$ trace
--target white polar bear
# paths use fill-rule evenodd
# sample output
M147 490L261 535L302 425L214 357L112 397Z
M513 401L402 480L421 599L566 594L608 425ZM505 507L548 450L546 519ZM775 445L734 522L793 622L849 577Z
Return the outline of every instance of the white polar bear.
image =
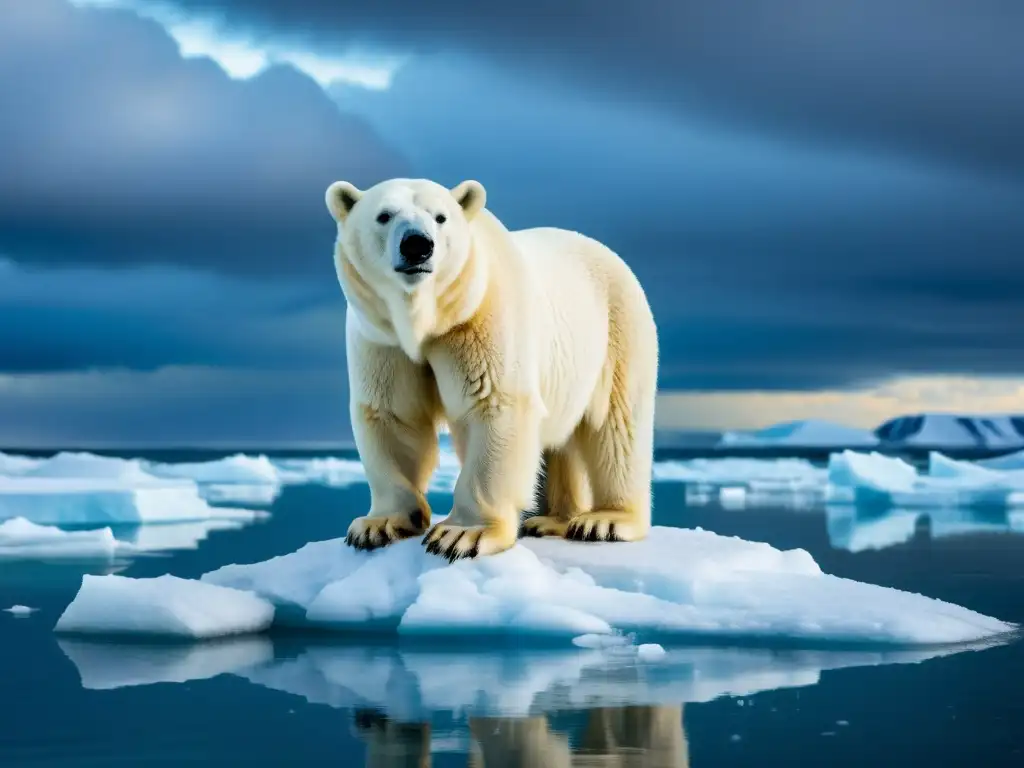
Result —
M372 549L428 531L423 541L429 551L453 560L499 553L515 545L522 512L533 510L543 452L547 454L547 511L522 523L522 535L553 535L585 541L630 541L644 538L650 526L650 495L658 350L656 326L646 297L635 275L615 253L593 239L553 227L510 232L485 207L486 192L480 182L466 181L450 190L429 180L391 179L363 191L342 180L329 186L325 201L338 226L334 265L347 303L346 336L353 432L371 489L371 512L351 523L346 540L355 548ZM424 494L438 459L438 430L446 421L461 465L451 514L428 530L432 514Z

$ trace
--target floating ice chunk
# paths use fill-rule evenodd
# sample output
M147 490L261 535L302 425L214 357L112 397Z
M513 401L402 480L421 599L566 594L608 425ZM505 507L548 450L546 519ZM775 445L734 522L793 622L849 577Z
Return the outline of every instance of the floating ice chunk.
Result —
M25 617L37 611L38 609L32 607L21 605L14 605L2 610L9 613L16 617Z
M83 688L93 690L104 690L161 683L180 683L211 678L219 675L268 663L274 659L274 646L269 638L258 636L241 636L190 644L159 644L143 643L120 644L65 637L56 640L60 648L78 670Z
M1018 488L1009 473L1001 473L934 456L930 460L931 475L920 475L915 467L899 459L875 453L865 454L845 451L829 457L829 500L834 503L853 503L861 506L922 508L943 506L1002 507L1024 504L1024 488Z
M355 551L339 539L309 544L292 554L249 565L230 565L202 576L204 582L253 591L278 605L281 621L326 626L349 632L384 631L423 635L496 633L528 638L537 634L575 637L584 634L641 633L645 636L783 639L799 641L916 644L966 642L1010 631L1013 625L941 601L823 574L806 550L779 551L766 544L720 536L706 531L655 527L644 542L608 544L578 543L554 539L524 540L500 555L449 564L425 552L418 540L406 540L369 554Z
M976 462L976 465L989 469L998 470L1024 470L1024 450Z
M659 661L666 656L666 651L661 645L655 644L643 644L637 647L637 657L640 661L649 662Z
M90 560L94 559L105 560L112 559L120 548L125 548L115 538L110 528L95 530L65 531L55 527L38 525L19 517L0 522L0 559L24 559L41 560L64 559Z
M805 460L784 458L775 460L733 458L697 459L686 461L664 461L654 463L653 480L664 482L684 482L704 484L714 486L741 486L764 490L776 489L782 491L823 487L827 479L827 471Z
M200 639L263 631L271 625L275 609L270 603L250 593L168 575L147 579L135 579L114 575L100 576L85 574L78 594L56 623L55 631L63 633L117 635L141 635Z
M277 469L265 455L251 456L243 454L236 454L222 459L204 462L182 463L149 463L148 470L154 475L161 477L190 479L202 484L279 484L280 475Z
M193 481L159 478L145 472L137 462L82 454L60 454L17 476L0 477L0 518L23 517L36 523L74 525L105 523L169 522L218 518L252 520L258 515L250 510L211 507L199 494L197 485Z
M936 452L930 452L928 473L930 477L961 481L967 487L987 486L998 487L1015 490L1024 490L1024 469L998 469L972 462L954 460Z
M582 648L603 648L627 646L630 644L630 638L621 635L609 634L586 634L572 638L573 645Z
M8 454L0 452L0 476L20 475L36 467L43 460L34 458L12 454Z
M287 459L277 460L275 464L282 482L286 484L317 484L340 488L367 482L365 469L358 459L326 457L311 459ZM428 490L436 492L452 492L461 467L455 454L443 449L439 455L439 463L430 480Z
M236 454L219 460L190 463L150 463L147 470L158 477L169 478L190 479L198 483L201 496L212 503L231 504L245 504L253 506L270 506L280 493L282 481L281 473L265 455L251 456Z
M786 422L751 432L724 432L718 447L755 447L822 448L832 449L873 447L878 445L878 440L872 431L847 426L821 420L807 420Z

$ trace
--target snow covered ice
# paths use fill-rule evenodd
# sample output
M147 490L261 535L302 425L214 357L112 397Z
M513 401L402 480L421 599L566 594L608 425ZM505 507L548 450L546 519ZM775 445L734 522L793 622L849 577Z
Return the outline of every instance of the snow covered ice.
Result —
M523 540L502 555L450 564L425 553L418 540L407 540L373 553L356 552L339 539L308 544L297 552L257 564L227 566L202 576L203 582L252 591L277 605L280 623L323 626L347 633L374 632L438 636L485 634L569 640L580 635L638 633L648 640L658 637L779 640L834 643L932 644L966 642L1008 632L1012 626L969 610L918 595L824 575L804 550L780 551L769 546L703 531L656 527L645 541L627 544L574 543L561 540Z
M263 631L270 626L275 613L271 604L251 593L168 575L145 579L134 579L116 575L98 575L85 574L77 596L63 613L54 628L56 632L77 634L132 635L202 639Z

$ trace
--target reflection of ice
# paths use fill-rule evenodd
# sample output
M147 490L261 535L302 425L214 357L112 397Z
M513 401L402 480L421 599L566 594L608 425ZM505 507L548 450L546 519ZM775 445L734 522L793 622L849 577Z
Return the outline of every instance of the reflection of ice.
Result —
M55 527L37 525L23 518L13 518L0 523L0 559L39 560L71 559L76 560L109 560L114 558L120 548L109 527L98 530L64 531Z
M268 638L249 636L187 645L119 644L67 638L58 639L57 644L78 670L83 688L97 690L160 683L179 683L210 678L228 672L261 665L273 660L273 644Z
M238 530L245 526L247 521L227 519L215 519L192 522L159 524L116 528L113 533L117 539L131 545L136 552L158 552L176 550L193 550L214 531Z
M670 705L708 701L725 696L746 696L769 690L816 685L823 671L851 667L920 662L973 649L969 646L913 651L797 651L742 648L673 647L655 665L639 662L635 648L540 650L506 648L489 652L404 649L386 645L359 646L318 643L279 647L276 657L266 638L244 638L185 646L111 644L61 638L60 647L77 668L84 687L98 689L203 679L227 672L260 686L301 697L310 703L348 709L372 708L400 721L428 720L439 712L457 716L521 716L536 712L608 706Z
M975 533L992 532L1022 532L1016 524L1017 516L1003 509L938 508L930 510L897 508L871 512L847 506L829 505L826 509L828 535L832 547L853 552L883 549L910 541L916 535L937 539Z

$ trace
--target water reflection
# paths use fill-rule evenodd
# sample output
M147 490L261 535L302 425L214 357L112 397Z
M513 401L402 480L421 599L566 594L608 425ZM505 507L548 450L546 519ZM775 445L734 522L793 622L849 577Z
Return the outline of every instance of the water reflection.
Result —
M689 765L689 753L683 718L683 705L603 707L588 710L582 731L571 742L568 734L554 730L546 716L469 718L467 725L469 736L468 765L474 768L558 768L574 766L590 768L682 768ZM370 768L430 767L433 742L430 722L401 723L375 711L362 710L354 713L354 728L366 746L365 765Z
M1024 533L1024 519L1018 513L1005 509L949 508L928 510L897 508L874 511L845 506L828 505L826 509L826 521L829 540L833 548L854 552L883 549L917 540L935 540L978 533Z
M104 689L201 679L229 673L262 687L301 697L309 703L356 711L372 710L399 722L420 722L441 711L467 717L528 717L544 712L596 707L675 705L690 702L704 702L725 696L746 696L769 690L816 685L823 671L842 668L918 662L992 644L916 649L837 651L726 647L672 647L654 663L641 660L633 648L530 650L503 647L489 652L401 648L393 645L350 645L256 636L193 644L158 644L60 638L57 645L77 668L83 688Z

